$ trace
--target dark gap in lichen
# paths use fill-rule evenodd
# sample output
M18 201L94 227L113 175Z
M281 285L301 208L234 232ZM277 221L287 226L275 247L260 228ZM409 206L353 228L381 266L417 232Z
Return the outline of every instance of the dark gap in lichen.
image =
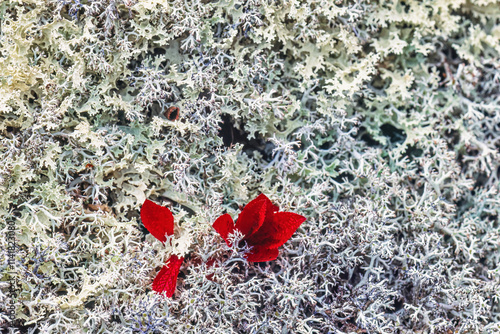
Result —
M403 309L404 305L404 302L403 298L395 298L393 299L394 301L393 305L394 309L393 308L392 313L395 313Z
M165 48L155 47L153 50L152 56L157 56L164 55L166 54L166 50Z
M124 80L118 79L115 83L115 87L120 90L122 90L127 87L129 86L123 81Z
M35 328L39 325L37 323L26 326L20 324L25 320L17 319L11 324L13 324L16 326L10 326L8 327L12 329L15 328L21 333L39 334L40 333L40 329L39 328Z
M382 89L386 86L387 82L387 81L382 78L380 74L378 74L374 76L371 82L371 86L376 89Z
M63 296L67 295L67 291L65 290L58 290L54 293L58 296Z
M373 147L381 147L381 144L377 141L370 135L365 127L360 127L359 131L358 132L358 137L368 145L366 146Z
M7 126L6 129L7 132L10 133L15 134L19 132L19 128L11 126Z
M311 317L315 312L315 306L309 302L305 302L305 305L302 305L304 310L305 316L307 317Z
M110 318L111 322L120 323L121 323L120 317L118 315L113 314Z
M391 144L399 144L404 143L407 137L406 133L402 130L397 128L389 123L386 123L381 126L381 130L383 135L389 138Z
M95 300L91 300L87 302L86 302L84 306L86 307L84 308L86 308L93 311L95 307Z
M356 178L350 173L346 172L342 172L342 173L332 179L338 183L344 183L344 182L348 183L354 180ZM347 181L344 180L347 179Z
M408 145L405 151L404 155L406 156L412 161L416 158L422 157L423 153L423 150L416 147L416 145Z
M362 333L366 333L367 331L363 328L358 326L357 321L356 323L357 313L361 310L358 310L351 315L347 320L343 320L342 322L343 326L341 327L343 331L349 332Z
M138 55L137 58L132 58L127 65L127 69L134 71L133 74L138 74L138 73L136 69L141 67L144 59L144 57L141 52L141 54Z
M146 116L148 120L153 120L151 119L155 116L160 116L162 109L162 108L159 102L158 101L154 101L147 107L147 111ZM151 122L146 122L144 123L148 124Z
M476 181L474 185L474 189L478 189L480 187L484 187L488 181L489 178L487 174L485 173L479 173L476 177ZM470 193L474 196L475 195L474 192L475 192L473 189L473 193Z
M448 140L448 146L451 150L452 149L460 142L460 132L454 129L449 128L445 131L444 135Z
M187 278L186 277L186 272L185 274L184 270L180 270L179 273L178 278L183 279Z
M235 144L240 142L243 146L243 150L249 157L253 157L255 151L258 151L262 156L265 161L271 161L273 156L272 151L274 145L259 138L248 139L248 133L245 131L237 128L234 123L232 118L228 115L221 115L222 122L219 123L220 129L218 134L223 140L224 146L230 148Z

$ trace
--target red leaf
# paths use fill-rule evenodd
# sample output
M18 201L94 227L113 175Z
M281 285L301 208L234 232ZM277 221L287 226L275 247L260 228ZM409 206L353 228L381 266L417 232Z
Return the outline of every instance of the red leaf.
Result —
M155 237L162 242L166 241L166 235L172 235L174 232L174 220L173 216L171 212L168 208L158 205L151 201L146 199L144 203L141 208L141 212L140 213L142 222L148 231Z
M295 213L287 212L276 212L273 216L272 220L263 225L260 229L249 238L245 238L249 245L262 246L268 248L275 248L279 247L289 240L290 238L297 229L306 219L306 218Z
M262 262L275 260L279 254L278 248L286 242L306 219L305 217L294 213L286 212L278 212L279 208L271 202L267 196L261 194L245 206L234 224L230 216L226 214L217 219L213 226L216 230L224 239L229 246L231 245L227 239L229 233L236 229L240 230L244 236L243 239L249 246L253 247L246 257L249 262Z
M261 227L264 221L266 214L267 207L267 203L265 199L261 198L257 198L248 203L244 208L238 217L236 223L236 227L245 237L251 235Z
M214 222L213 226L214 228L220 235L225 241L228 246L231 247L231 245L229 241L228 240L228 235L229 233L233 233L234 229L234 225L233 220L229 214L225 214L221 216Z
M262 193L253 201L262 200L264 200L266 203L267 208L266 211L266 219L272 217L272 216L274 213L279 211L279 207L273 204L267 196Z
M272 224L274 215L279 209L279 207L273 204L267 196L263 194L261 194L255 199L261 199L265 201L266 203L266 212L264 221L262 225ZM246 239L247 239L257 232L257 230L255 230L252 234L248 235Z
M246 257L247 261L252 262L263 262L275 260L278 256L279 252L278 248L271 248L271 249L264 247L254 246L250 253L246 254Z
M153 290L158 293L166 292L166 297L172 297L175 291L177 279L179 273L180 267L184 259L183 257L179 258L175 255L172 255L167 261L165 266L159 272L153 282Z

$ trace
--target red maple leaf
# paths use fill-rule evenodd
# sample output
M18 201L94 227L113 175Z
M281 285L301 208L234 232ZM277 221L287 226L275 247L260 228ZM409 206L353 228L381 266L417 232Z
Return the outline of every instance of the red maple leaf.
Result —
M174 219L172 213L168 208L158 205L151 201L146 199L140 210L141 219L145 227L152 235L163 243L166 241L166 235L171 236L174 232ZM153 290L158 293L166 292L166 296L172 297L175 291L176 283L180 268L184 258L173 255L166 261L166 263L155 278L153 282Z
M262 262L275 260L279 253L278 248L286 242L306 219L305 217L291 212L278 212L279 208L271 203L268 197L262 194L255 199L248 203L241 212L235 224L229 214L225 214L221 216L214 222L213 226L225 241L227 245L231 247L231 243L228 238L229 234L234 233L235 230L239 230L244 236L242 240L246 241L247 245L252 247L249 253L246 254L246 260L253 262Z

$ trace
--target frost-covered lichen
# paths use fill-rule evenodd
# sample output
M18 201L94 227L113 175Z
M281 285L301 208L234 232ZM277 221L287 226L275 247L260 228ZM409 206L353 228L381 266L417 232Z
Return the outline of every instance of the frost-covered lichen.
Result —
M500 24L500 3L494 0L354 1L311 0L307 1L57 0L0 1L0 327L13 333L500 333ZM229 248L210 225L225 211L235 218L240 208L263 191L283 211L294 211L308 218L281 250L277 261L260 264L246 262L237 244ZM178 226L164 247L148 234L139 220L139 209L146 197L172 209ZM150 282L171 254L187 254L173 299L154 295ZM11 270L8 231L14 221L16 230L15 264ZM15 320L9 320L10 288L15 288ZM181 108L178 121L164 116L170 106ZM214 266L206 266L208 258L218 258Z

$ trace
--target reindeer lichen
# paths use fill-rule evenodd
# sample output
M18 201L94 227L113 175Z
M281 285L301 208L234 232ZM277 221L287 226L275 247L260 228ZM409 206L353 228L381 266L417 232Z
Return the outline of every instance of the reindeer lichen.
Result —
M500 85L500 3L495 0L378 1L360 0L213 0L13 0L0 3L0 329L13 333L500 333ZM225 212L236 218L241 207L263 192L283 211L294 212L307 218L272 262L250 264L245 257L249 250L236 242L229 248L211 226ZM173 211L177 227L164 246L148 233L138 212L147 198ZM157 272L173 253L185 257L173 299L155 295L150 286ZM166 113L172 106L179 108L177 119Z

